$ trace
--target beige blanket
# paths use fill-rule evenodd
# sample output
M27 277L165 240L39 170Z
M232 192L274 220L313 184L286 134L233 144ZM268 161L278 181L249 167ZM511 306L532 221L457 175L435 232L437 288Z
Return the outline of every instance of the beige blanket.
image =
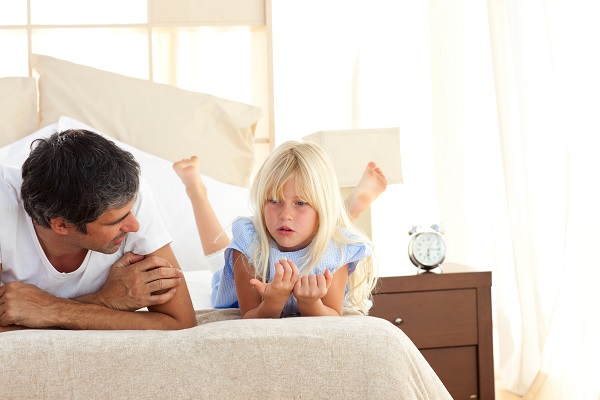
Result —
M197 311L198 327L179 331L80 331L34 330L0 333L0 391L2 399L255 399L450 399L449 394L428 364L405 334L388 322L379 318L351 315L340 317L313 317L264 320L241 320L237 310Z

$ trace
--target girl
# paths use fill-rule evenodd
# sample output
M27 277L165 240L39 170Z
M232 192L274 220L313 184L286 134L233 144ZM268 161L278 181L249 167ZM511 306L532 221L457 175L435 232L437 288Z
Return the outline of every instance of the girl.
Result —
M260 169L251 188L251 202L256 213L252 218L240 217L232 223L232 239L230 243L212 209L198 171L198 158L194 157L174 163L174 168L182 180L192 204L204 252L212 259L225 248L225 266L216 272L213 278L212 306L216 308L239 307L243 318L274 318L299 314L304 316L341 315L343 305L353 306L367 314L370 294L376 281L371 255L372 246L368 238L354 227L350 220L361 214L385 189L387 182L381 170L372 162L368 164L358 185L344 203L332 165L323 150L317 145L290 141L279 146L267 159Z

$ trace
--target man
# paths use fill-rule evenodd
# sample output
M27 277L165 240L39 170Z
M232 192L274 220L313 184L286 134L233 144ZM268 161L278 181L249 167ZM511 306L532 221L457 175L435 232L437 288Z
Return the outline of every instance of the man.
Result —
M0 331L29 328L98 329L180 329L195 326L195 317L191 300L181 271L170 245L171 237L165 230L150 193L140 180L140 168L133 156L102 136L86 130L68 130L34 142L30 154L20 170L0 165L0 265L2 284L0 288ZM148 312L132 312L146 306Z

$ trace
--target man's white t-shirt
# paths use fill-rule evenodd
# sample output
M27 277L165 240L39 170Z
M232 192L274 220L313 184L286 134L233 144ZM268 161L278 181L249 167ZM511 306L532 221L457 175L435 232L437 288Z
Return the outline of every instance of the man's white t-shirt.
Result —
M31 219L23 208L20 191L22 181L20 169L0 164L0 263L2 267L1 281L5 283L15 281L32 284L47 292L59 297L72 298L97 291L105 282L111 266L127 252L146 255L159 249L173 240L166 230L159 214L151 192L144 181L140 181L140 189L132 210L140 226L138 232L129 233L118 251L113 254L105 254L89 250L82 264L77 270L69 273L58 272L49 262L39 242Z

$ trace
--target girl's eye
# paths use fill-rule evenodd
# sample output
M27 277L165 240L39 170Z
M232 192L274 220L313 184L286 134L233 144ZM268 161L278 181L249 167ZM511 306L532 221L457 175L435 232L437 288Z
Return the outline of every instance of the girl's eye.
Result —
M302 206L308 205L308 203L307 202L299 201L295 203L297 204L295 205Z
M278 204L278 201L273 199L270 199L266 201L269 203L272 204Z

